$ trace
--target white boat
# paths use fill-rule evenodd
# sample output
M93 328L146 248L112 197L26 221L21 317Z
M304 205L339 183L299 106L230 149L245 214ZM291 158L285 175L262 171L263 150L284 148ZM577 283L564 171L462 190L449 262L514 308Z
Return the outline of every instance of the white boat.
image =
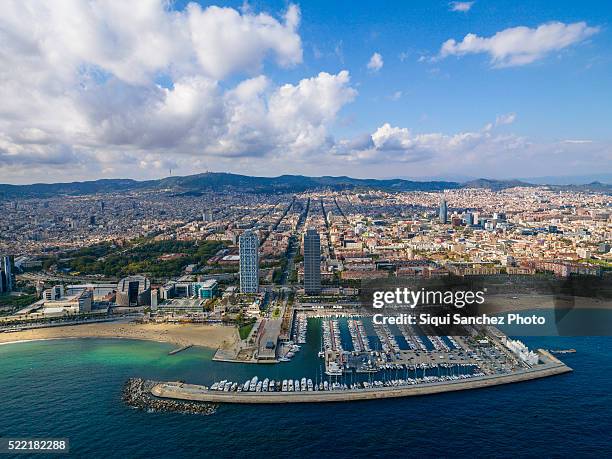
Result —
M211 386L211 390L217 390L219 385L219 384L220 383L216 382Z
M327 381L324 381L323 384L323 390L328 391L329 389L329 385Z
M256 386L255 392L256 390L256 392L260 392L262 391L262 387L263 383L262 381L259 381Z
M271 380L269 384L269 388L268 390L272 392L273 391L275 391L276 385L275 380Z
M296 379L294 382L294 387L295 391L300 391L300 384L299 380Z
M339 376L343 374L342 369L338 363L336 362L329 362L327 369L325 372L327 375L334 376Z
M242 390L244 391L248 391L250 386L250 380L247 380L243 385Z
M251 379L249 387L249 391L254 392L256 388L258 382L258 378L259 377L255 376Z
M286 392L288 389L288 384L287 380L283 380L282 383L281 390L282 392Z
M267 378L265 378L262 385L262 391L267 392L269 387L269 379Z
M300 385L300 390L302 391L306 391L307 389L307 382L305 377L304 376L301 380Z
M308 391L313 391L314 389L313 383L312 379L308 379L307 381L307 385Z
M288 390L289 392L293 392L294 390L294 385L293 380L289 380L288 383Z

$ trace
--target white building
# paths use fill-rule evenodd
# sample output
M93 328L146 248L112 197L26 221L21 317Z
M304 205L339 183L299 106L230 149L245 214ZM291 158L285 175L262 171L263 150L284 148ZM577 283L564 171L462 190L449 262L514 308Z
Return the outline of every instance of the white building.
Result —
M44 291L42 299L31 305L17 312L14 317L21 316L27 318L34 319L48 317L58 317L77 314L91 313L92 308L93 298L93 294L91 290L81 290L73 295L64 296L63 287L59 286L55 286L52 288Z
M512 352L521 360L529 365L536 365L539 360L537 353L530 351L526 345L519 340L512 340L505 337L504 343L508 349Z
M250 230L246 230L239 238L240 270L240 289L241 293L257 293L259 285L259 240L257 234Z

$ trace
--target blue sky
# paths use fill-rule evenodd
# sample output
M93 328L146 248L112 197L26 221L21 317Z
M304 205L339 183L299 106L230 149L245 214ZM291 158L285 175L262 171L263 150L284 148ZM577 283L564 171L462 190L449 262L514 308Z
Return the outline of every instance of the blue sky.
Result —
M543 139L562 139L569 136L610 141L610 122L612 118L612 58L608 19L612 16L612 4L599 1L540 1L528 2L506 1L476 1L466 13L450 11L448 1L422 1L340 2L312 1L301 5L302 21L300 31L304 44L304 64L289 71L282 71L271 65L268 70L279 83L300 79L321 71L333 73L348 68L360 95L344 112L352 121L349 126L338 125L339 131L354 132L369 130L385 122L410 126L426 131L457 131L474 129L494 119L499 114L514 112L518 115L513 127L515 132ZM487 56L482 54L430 63L418 62L419 57L435 55L444 41L450 38L461 39L469 32L488 37L507 28L519 26L536 27L551 20L569 23L583 21L603 29L589 41L549 55L531 65L492 70ZM374 51L383 55L384 66L378 73L367 71L366 64ZM282 11L287 2L249 2L255 10ZM391 97L399 90L403 95L395 102ZM243 3L233 1L232 6L239 8Z
M283 1L171 3L141 2L130 11L73 1L53 7L32 0L28 8L10 1L0 24L0 63L16 72L0 72L0 96L9 103L0 113L0 182L19 183L105 177L148 178L213 170L259 175L290 173L348 175L363 177L487 177L500 178L611 173L612 51L609 26L612 4L599 1L478 1L470 2L423 1L369 2L312 1L293 4Z

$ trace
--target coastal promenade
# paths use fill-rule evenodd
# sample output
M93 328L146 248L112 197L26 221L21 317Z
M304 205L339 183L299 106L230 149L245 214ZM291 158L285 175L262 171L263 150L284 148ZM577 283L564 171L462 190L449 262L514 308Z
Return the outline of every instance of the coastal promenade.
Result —
M353 401L392 398L423 395L488 387L537 379L571 372L572 369L546 351L541 349L538 352L543 363L536 366L507 374L482 376L464 380L448 381L407 386L351 390L296 392L228 392L212 391L201 385L194 385L178 382L164 382L155 384L151 389L151 394L157 397L170 399L216 403L253 404L312 403Z

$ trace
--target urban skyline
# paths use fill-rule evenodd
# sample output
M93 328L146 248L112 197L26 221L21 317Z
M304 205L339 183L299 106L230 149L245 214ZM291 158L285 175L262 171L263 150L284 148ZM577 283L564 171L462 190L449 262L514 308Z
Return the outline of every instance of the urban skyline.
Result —
M598 0L539 2L520 0L307 1L283 0L6 0L0 3L0 262L0 453L68 453L78 457L252 457L345 458L410 456L421 457L612 457L607 419L612 419L612 276L612 3ZM375 417L391 423L368 423Z

